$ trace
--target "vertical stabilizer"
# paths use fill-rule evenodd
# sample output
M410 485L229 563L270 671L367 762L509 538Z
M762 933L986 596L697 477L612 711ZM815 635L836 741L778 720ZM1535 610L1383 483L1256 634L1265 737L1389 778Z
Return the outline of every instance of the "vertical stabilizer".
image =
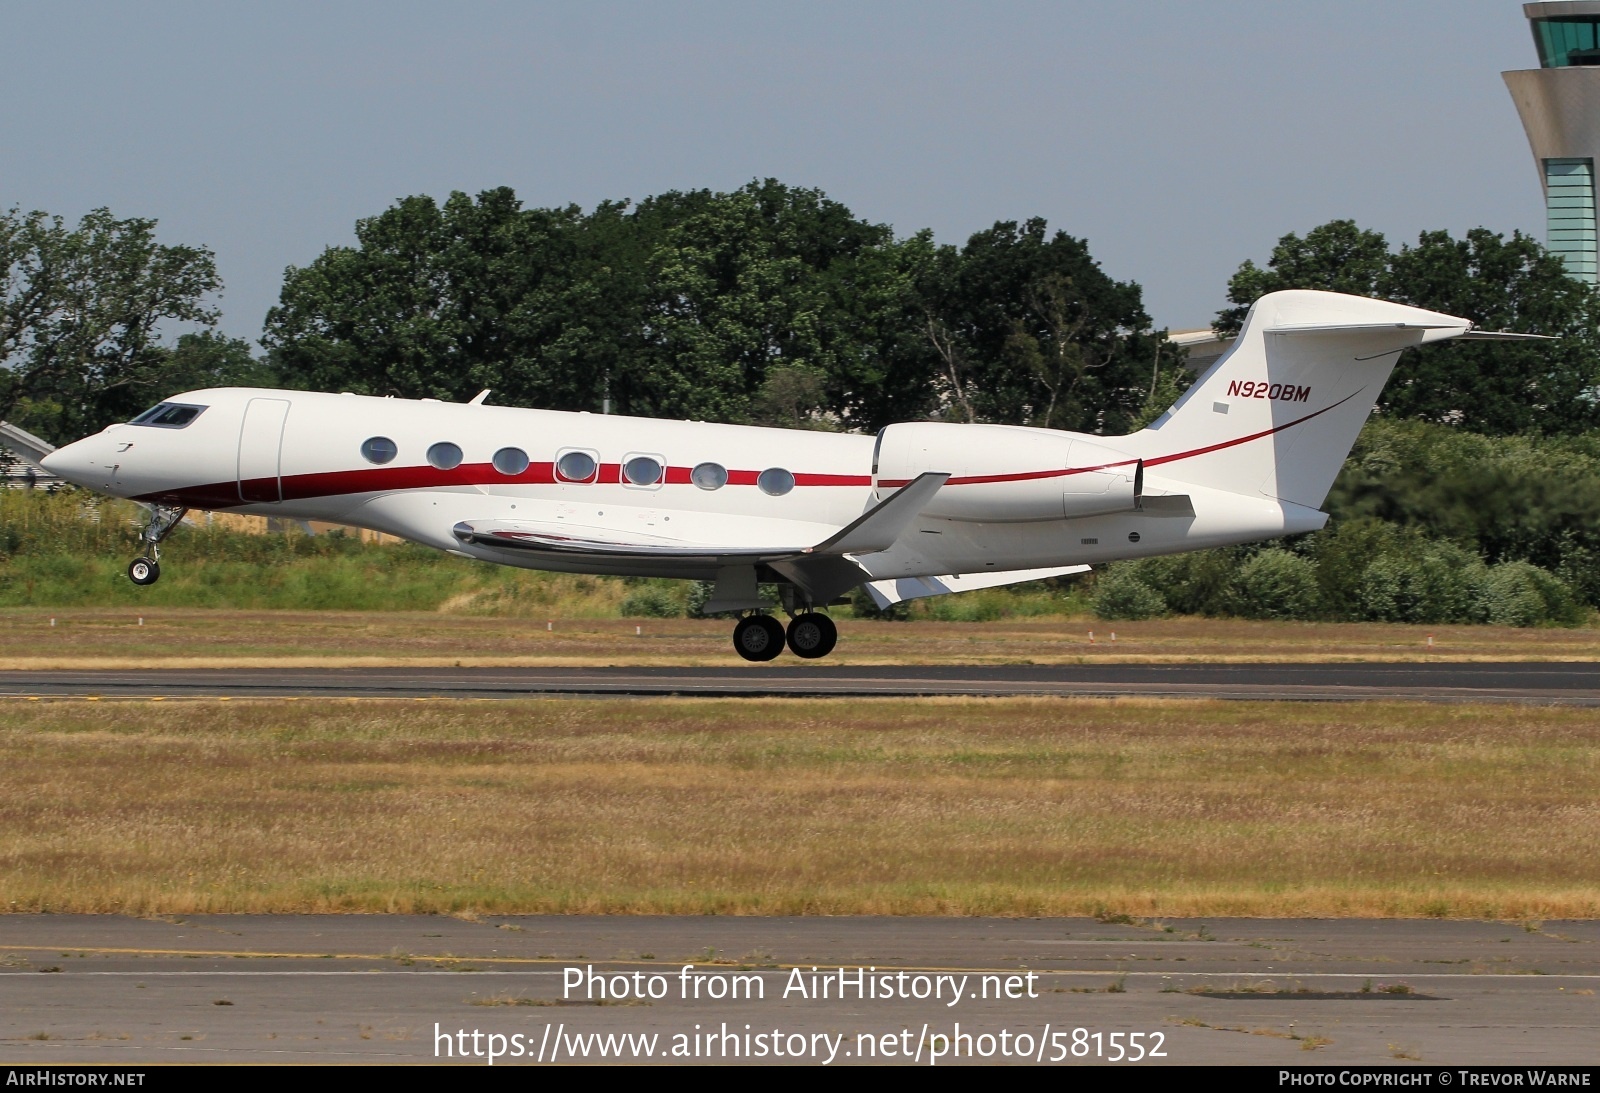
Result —
M1403 349L1460 336L1471 330L1471 321L1404 305L1335 293L1295 290L1268 294L1254 304L1232 349L1216 361L1162 417L1138 435L1136 450L1154 452L1144 460L1146 469L1165 478L1252 496L1259 495L1313 508L1320 507Z

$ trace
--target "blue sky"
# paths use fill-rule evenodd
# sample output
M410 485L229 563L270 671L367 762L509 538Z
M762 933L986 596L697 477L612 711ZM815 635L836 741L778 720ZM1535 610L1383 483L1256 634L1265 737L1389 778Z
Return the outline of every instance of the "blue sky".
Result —
M957 243L996 220L1036 216L1083 238L1111 276L1140 282L1157 325L1202 326L1222 303L1227 277L1246 256L1262 260L1277 237L1344 215L1405 241L1427 228L1544 231L1538 179L1500 71L1537 65L1520 4L1509 0L1273 0L1011 3L504 3L42 4L0 0L0 203L76 217L93 207L159 219L161 239L212 247L226 282L223 328L253 340L290 264L303 265L402 195L513 186L528 205L567 205L691 188L731 189L760 176L821 189L865 218Z

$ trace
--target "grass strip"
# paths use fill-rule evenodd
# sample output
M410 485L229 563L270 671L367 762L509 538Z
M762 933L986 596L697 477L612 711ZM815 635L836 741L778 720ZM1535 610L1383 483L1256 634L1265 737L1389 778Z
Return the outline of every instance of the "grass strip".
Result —
M8 911L167 913L224 912L375 912L1288 916L1593 917L1599 913L1600 714L1588 710L1375 703L1330 706L1135 700L707 701L48 703L0 703L0 900Z
M0 609L0 666L17 669L118 667L425 666L539 666L670 665L739 667L730 645L732 621L676 619L485 618L421 612L247 611L175 608ZM825 665L1121 663L1600 660L1600 630L1188 619L1106 624L1092 620L1053 618L971 623L922 621L900 622L842 619L840 644Z

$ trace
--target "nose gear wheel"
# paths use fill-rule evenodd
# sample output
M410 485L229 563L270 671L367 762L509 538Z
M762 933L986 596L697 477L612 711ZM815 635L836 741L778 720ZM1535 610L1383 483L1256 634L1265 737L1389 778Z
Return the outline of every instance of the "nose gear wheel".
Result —
M159 545L188 513L187 507L156 505L151 508L149 521L140 534L140 538L147 548L147 555L133 560L128 567L128 578L136 585L145 586L154 584L160 577L159 556Z

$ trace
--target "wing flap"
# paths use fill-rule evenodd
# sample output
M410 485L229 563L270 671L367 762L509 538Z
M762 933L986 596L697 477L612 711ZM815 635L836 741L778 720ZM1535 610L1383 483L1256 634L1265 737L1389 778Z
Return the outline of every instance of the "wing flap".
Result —
M1066 567L890 579L868 582L865 586L869 594L880 609L908 600L994 587L1086 572L1092 568L1087 565L1075 565Z
M571 534L487 521L462 521L452 529L455 538L464 544L511 551L601 558L613 560L667 560L715 565L737 560L754 564L802 554L805 548L796 546L738 547L688 543L653 537L623 539Z

